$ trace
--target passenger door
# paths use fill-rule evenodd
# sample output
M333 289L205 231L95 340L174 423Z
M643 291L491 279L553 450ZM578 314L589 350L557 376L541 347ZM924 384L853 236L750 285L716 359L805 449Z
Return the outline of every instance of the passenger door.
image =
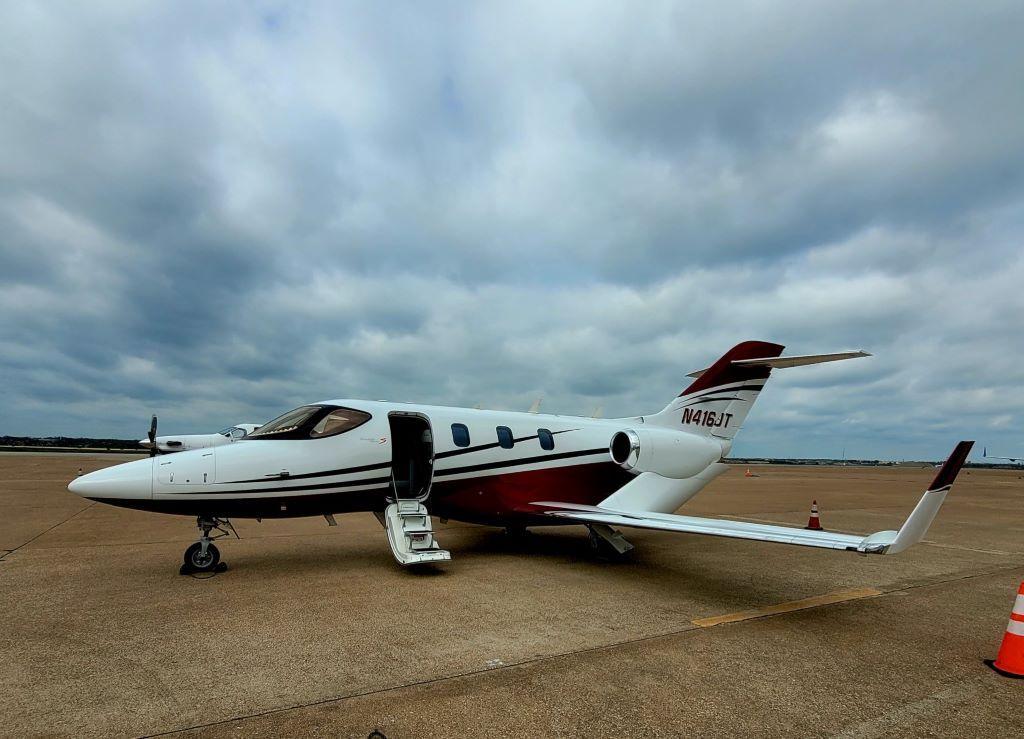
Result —
M391 496L396 499L414 499L422 501L429 497L432 482L434 449L432 432L429 420L426 416L413 412L397 411L389 414L392 452L391 479Z

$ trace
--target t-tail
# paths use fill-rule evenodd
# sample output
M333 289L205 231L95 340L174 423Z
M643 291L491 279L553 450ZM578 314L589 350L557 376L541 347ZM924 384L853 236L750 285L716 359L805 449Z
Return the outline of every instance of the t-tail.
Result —
M695 380L661 412L648 418L649 422L729 442L735 437L768 379L773 369L806 365L869 356L865 351L851 351L828 354L781 357L785 346L761 341L745 341L733 347L708 368L689 373Z

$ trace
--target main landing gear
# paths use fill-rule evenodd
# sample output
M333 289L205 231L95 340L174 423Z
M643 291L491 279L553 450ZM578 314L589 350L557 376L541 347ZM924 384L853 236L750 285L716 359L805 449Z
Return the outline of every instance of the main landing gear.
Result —
M197 526L201 533L198 541L187 548L184 554L184 562L181 569L181 574L206 573L223 572L227 566L220 562L220 554L218 548L211 542L234 533L238 536L229 520L215 517L199 516L197 520ZM211 535L213 531L219 532Z

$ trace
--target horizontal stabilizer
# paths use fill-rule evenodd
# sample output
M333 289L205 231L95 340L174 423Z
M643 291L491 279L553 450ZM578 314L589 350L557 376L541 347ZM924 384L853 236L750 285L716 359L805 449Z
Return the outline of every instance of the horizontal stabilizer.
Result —
M825 354L758 358L732 360L730 364L737 367L754 367L785 368L830 362L862 357L873 356L869 353L861 350ZM697 378L706 372L708 368L688 373L688 377Z
M876 554L895 554L920 541L929 527L973 445L973 441L962 441L957 446L899 531L882 531L866 536L844 534L759 523L675 515L652 512L615 510L597 506L552 502L537 502L532 505L548 508L546 515L587 524L601 524L716 536Z

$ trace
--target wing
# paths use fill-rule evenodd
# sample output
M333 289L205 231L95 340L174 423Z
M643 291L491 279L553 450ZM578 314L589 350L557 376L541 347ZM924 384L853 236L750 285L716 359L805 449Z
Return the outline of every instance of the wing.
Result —
M792 527L641 511L612 510L596 506L551 502L538 502L533 505L547 507L546 515L587 523L592 523L708 535L877 554L896 554L920 541L932 522L973 446L973 441L961 441L947 460L908 518L898 531L882 531L866 536L861 536L809 530Z

